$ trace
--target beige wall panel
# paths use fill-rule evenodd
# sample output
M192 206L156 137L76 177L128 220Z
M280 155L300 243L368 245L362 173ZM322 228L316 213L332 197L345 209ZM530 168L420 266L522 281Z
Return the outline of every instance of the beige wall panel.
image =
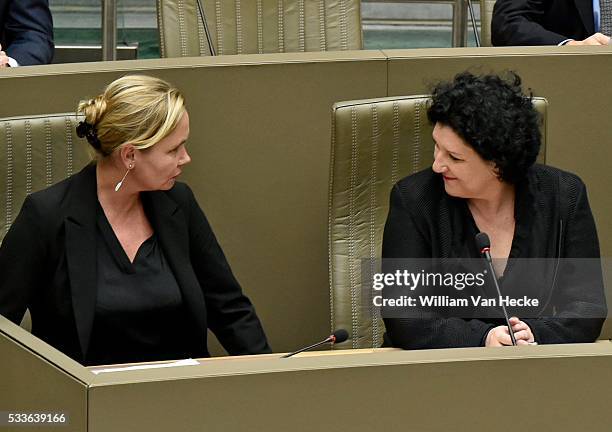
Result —
M64 112L75 108L80 96L94 96L108 82L132 69L167 79L179 87L186 96L191 118L191 134L188 145L193 161L182 178L192 186L214 229L238 278L256 306L274 350L287 351L320 339L330 332L327 248L327 205L331 125L331 105L338 100L378 97L386 94L386 60L380 52L347 52L338 57L338 53L315 53L119 62L113 64L48 66L33 70L21 69L22 78L0 72L0 88L11 88L11 94L20 95L13 105L0 104L0 116L29 113ZM216 345L212 351L220 353Z
M64 432L82 432L87 430L87 388L85 383L72 376L32 351L15 341L5 333L0 331L0 411L18 413L64 413L69 417L68 424L60 426L49 424L41 425L37 427L0 425L0 430L17 430L22 432L45 430L60 430ZM90 375L82 368L83 373ZM53 350L47 346L45 350Z
M330 107L335 100L354 94L379 94L386 91L384 62L294 64L216 68L198 76L201 84L192 83L192 91L188 91L190 109L199 114L197 123L192 121L194 133L188 146L196 163L186 173L185 180L192 184L241 282L254 301L275 350L290 350L318 339L329 332L329 301L327 263L327 197L331 127L330 122Z
M281 366L281 360L262 362L255 372L244 366L242 375L221 374L211 377L198 377L195 371L191 378L93 386L90 391L89 432L103 432L123 430L155 432L162 431L314 431L378 431L427 432L468 430L476 432L535 431L609 431L612 415L609 409L609 389L612 384L609 346L595 346L588 355L588 347L577 347L583 353L576 357L570 354L571 347L564 348L558 357L548 357L555 348L526 347L519 352L506 349L492 350L480 349L403 352L349 356L333 359L289 359L295 367Z
M428 85L442 79L449 79L457 73L466 69L483 72L514 70L523 78L524 87L532 89L534 95L548 98L548 140L546 152L547 164L577 173L587 184L590 201L597 223L602 255L612 257L612 201L609 190L612 183L612 128L609 124L612 111L612 86L609 82L609 73L612 69L612 47L525 47L519 48L446 49L414 51L384 51L390 57L389 72L389 96L397 95L418 94L428 91Z

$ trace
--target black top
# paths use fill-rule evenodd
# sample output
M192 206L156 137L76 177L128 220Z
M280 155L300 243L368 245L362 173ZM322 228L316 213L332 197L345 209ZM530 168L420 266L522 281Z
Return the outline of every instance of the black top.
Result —
M599 247L596 230L583 182L575 175L548 166L536 165L529 170L525 179L516 186L515 211L515 231L509 258L599 258ZM446 194L441 176L428 169L400 180L392 189L390 207L383 238L383 258L479 258L474 238L478 230L465 200L452 197ZM600 275L593 285L574 280L560 281L550 272L537 275L529 275L529 286L539 286L541 290L564 290L553 297L564 301L562 306L552 301L541 314L542 318L523 319L530 326L537 343L589 342L597 339L603 323L603 318L576 318L581 316L606 317L606 307ZM385 319L388 338L394 346L405 348L433 348L483 346L488 330L503 323L497 320L448 318L427 320L410 318L404 319ZM503 279L511 276L511 269L507 269Z
M180 289L159 245L155 234L142 243L131 263L116 236L101 207L98 205L97 280L97 298L94 322L89 350L85 364L90 365L117 363L130 363L185 358L188 357L188 343L183 336L187 332L188 324L185 318L186 313Z
M51 187L28 196L0 247L0 314L19 324L27 307L32 313L32 333L76 360L84 362L89 349L98 300L97 289L98 278L97 259L98 242L96 166L91 164L78 173ZM249 299L244 295L206 218L189 187L178 181L170 191L141 192L141 198L160 247L180 290L188 324L183 336L188 343L188 357L207 357L207 327L213 332L230 355L271 352L262 326Z

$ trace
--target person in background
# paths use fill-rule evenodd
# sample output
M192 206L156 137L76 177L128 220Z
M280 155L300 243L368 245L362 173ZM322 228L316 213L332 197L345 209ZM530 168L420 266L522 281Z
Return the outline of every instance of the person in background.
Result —
M127 363L210 356L207 347L207 328L211 329L230 355L269 353L270 349L261 324L249 299L244 295L204 214L189 187L176 179L191 160L186 145L190 132L190 120L182 94L163 80L147 76L135 75L120 78L108 85L102 94L80 104L78 111L85 116L76 133L87 140L97 155L96 161L62 182L28 196L0 248L0 314L18 324L28 307L31 313L33 334L85 365Z
M540 147L539 116L530 99L521 92L521 79L513 73L507 81L496 75L477 76L466 72L457 75L453 81L439 84L433 91L433 101L428 110L428 118L433 125L434 159L432 167L401 180L392 188L389 212L384 231L382 258L480 258L480 252L475 240L476 233L488 232L502 290L509 295L513 289L527 290L543 299L550 298L535 317L511 317L510 322L518 344L592 342L598 337L607 311L602 281L598 238L584 183L575 174L535 163ZM431 317L385 318L387 344L406 349L511 345L510 333L503 320L496 317L471 319L447 315ZM524 274L515 266L506 268L509 259L544 258L560 259L593 258L597 265L592 280L581 279L564 273L542 272Z
M51 62L54 54L53 31L53 25L51 13L49 7L48 0L0 0L0 67L11 67L46 64Z
M528 45L609 45L612 32L612 0L536 0L498 0L495 4L492 18L491 29L492 45L497 46Z

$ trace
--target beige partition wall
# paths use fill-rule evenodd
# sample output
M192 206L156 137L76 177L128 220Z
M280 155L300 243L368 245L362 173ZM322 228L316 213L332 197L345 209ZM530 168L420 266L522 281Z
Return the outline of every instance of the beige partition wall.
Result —
M129 431L138 432L228 431L237 432L267 431L432 432L464 431L483 432L548 431L571 432L582 430L593 432L609 432L612 416L609 408L609 388L612 382L609 366L612 359L612 344L591 344L541 347L524 347L492 349L481 348L419 351L366 352L324 353L301 355L297 358L283 359L268 354L259 358L213 359L202 361L200 365L170 369L99 374L91 383L89 391L89 432Z
M0 431L20 431L24 432L44 430L71 432L87 432L87 386L92 374L79 364L52 348L29 333L0 316ZM8 413L16 414L44 414L45 422L37 423L15 423L9 424ZM48 415L50 415L50 422L46 421ZM20 416L12 418L21 420Z
M0 91L12 101L0 105L0 117L73 110L80 97L96 95L107 82L128 72L150 73L172 81L186 94L191 117L191 135L188 147L194 161L184 175L207 213L234 270L258 310L275 351L286 351L321 339L330 329L327 235L329 165L332 104L337 101L426 92L427 84L469 68L485 71L515 69L523 76L526 87L549 100L547 163L578 172L586 181L599 229L603 255L612 255L612 203L606 192L611 184L612 130L608 125L612 108L612 88L603 72L612 70L612 48L537 47L531 48L431 49L404 51L373 51L234 56L46 66L0 71Z

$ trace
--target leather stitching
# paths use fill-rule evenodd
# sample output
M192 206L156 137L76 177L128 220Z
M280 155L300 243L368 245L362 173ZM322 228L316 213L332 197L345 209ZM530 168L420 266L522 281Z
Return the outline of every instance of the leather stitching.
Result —
M32 130L30 121L26 119L25 124L26 154L26 194L30 194L32 191Z
M241 0L235 0L236 25L236 54L242 54L243 50L242 24L241 7Z
M298 35L298 50L304 53L305 49L305 17L304 4L304 0L299 0L298 3L299 14Z
M320 51L327 51L326 30L326 25L325 21L326 19L326 15L325 0L320 0L319 5L319 21L320 43Z
M197 6L196 13L197 33L198 37L199 51L199 56L204 56L208 55L208 47L206 41L207 38L203 23L204 18L200 12L199 6L198 8ZM212 55L212 53L209 54Z
M351 333L352 347L357 349L358 343L358 316L356 300L356 290L357 290L355 262L355 199L357 175L358 150L357 145L357 112L354 106L351 111L351 159L350 174L349 197L349 237L348 242L349 246L348 255L348 263L350 290L351 310L351 323L352 329Z
M215 4L216 25L217 35L217 46L218 54L220 55L224 54L223 37L222 15L221 4L219 0L217 0Z
M178 0L177 3L178 20L179 26L179 34L180 52L183 57L187 56L187 51L186 34L185 23L184 4L183 0Z
M285 51L284 42L284 15L283 0L278 0L278 34L279 52L281 53Z
M330 168L330 174L328 194L328 261L330 300L330 314L331 332L335 331L336 322L335 318L334 299L336 293L334 285L334 270L332 257L335 247L333 239L333 222L336 216L333 212L334 208L334 188L335 156L336 134L336 120L337 110L333 110L331 131L332 129L331 143Z
M257 0L257 27L258 53L263 53L263 9L262 0Z
M51 131L51 125L50 120L46 119L44 121L45 151L46 149L46 186L48 187L53 184L53 153Z
M10 123L6 122L5 125L6 149L6 161L7 165L6 178L6 197L5 212L6 210L5 219L5 231L4 236L7 233L12 223L12 215L13 193L14 171L13 148L13 140L12 127Z
M415 101L414 127L413 155L412 166L412 170L410 174L417 172L419 169L420 157L421 135L421 107L422 105L420 101Z
M398 180L399 149L399 104L396 100L393 103L393 119L392 128L393 132L392 149L392 163L391 180L391 184L394 185Z
M341 46L341 50L348 50L348 44L347 21L347 9L345 0L340 0L340 20Z
M369 228L369 245L370 251L369 255L370 273L371 275L375 273L375 260L376 256L375 239L375 228L377 204L376 196L377 180L377 171L379 140L379 125L377 107L376 103L371 105L372 118L371 165L370 192L370 200L369 211L370 215ZM372 325L372 341L373 345L378 339L379 332L376 309L371 301L369 303L370 316ZM364 290L364 281L362 280L360 289ZM365 297L369 299L369 295ZM367 290L367 283L365 287Z
M162 11L163 7L163 0L157 0L157 17L159 29L160 39L160 54L162 58L166 57L166 42L165 38L166 36L164 23L163 19L164 15Z
M72 138L72 123L69 117L65 117L65 126L66 148L66 175L71 176L73 172L73 164L74 152L73 147L74 149L74 144Z

